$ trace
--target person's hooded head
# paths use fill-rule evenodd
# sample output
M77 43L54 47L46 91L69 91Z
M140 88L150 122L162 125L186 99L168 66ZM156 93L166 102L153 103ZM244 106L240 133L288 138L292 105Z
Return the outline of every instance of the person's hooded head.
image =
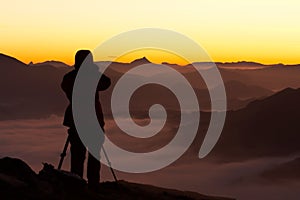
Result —
M85 64L93 64L93 57L91 51L87 50L81 50L77 51L77 52L75 56L75 64L74 66L76 70L80 70L79 69L83 62L85 62Z

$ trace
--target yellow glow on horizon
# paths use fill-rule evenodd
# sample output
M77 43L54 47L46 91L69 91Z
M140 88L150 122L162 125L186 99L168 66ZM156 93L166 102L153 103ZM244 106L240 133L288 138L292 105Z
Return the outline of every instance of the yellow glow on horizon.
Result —
M0 35L1 47L0 52L17 58L26 63L32 62L42 62L48 60L59 60L73 65L75 52L79 49L94 49L101 43L113 36L122 32L140 28L151 27L168 29L179 32L189 37L201 45L208 53L214 61L228 62L237 61L254 61L268 64L277 63L293 64L300 63L300 28L299 24L300 16L300 0L294 0L207 0L126 0L113 0L109 1L99 0L88 0L84 1L68 0L61 1L55 0L50 1L30 0L26 1L20 0L11 1L5 0L1 2L0 23ZM167 59L156 62L168 61L173 58L153 54L152 57L162 57Z

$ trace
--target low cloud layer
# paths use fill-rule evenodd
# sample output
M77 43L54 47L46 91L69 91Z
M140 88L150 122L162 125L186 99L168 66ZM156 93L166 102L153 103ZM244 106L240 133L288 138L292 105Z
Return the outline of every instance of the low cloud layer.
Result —
M183 190L189 190L212 195L230 196L242 200L265 199L271 200L292 199L296 200L299 194L300 179L287 179L283 181L275 181L262 174L265 172L294 159L296 157L269 157L252 159L240 162L232 162L222 163L205 160L199 160L196 154L185 154L185 156L168 167L158 171L144 174L132 174L117 172L118 178L138 182L156 185L171 188L175 188ZM24 120L0 121L0 129L1 133L0 140L0 157L8 156L21 158L28 163L35 171L39 171L42 167L41 162L48 162L57 165L61 151L67 135L66 130L61 124L63 118L59 117L53 116L49 118L37 120ZM109 180L113 180L107 167L102 167L102 181ZM63 166L64 170L69 168L69 152ZM115 134L116 129L112 129L112 126L107 125L108 132ZM116 136L115 140L119 140Z

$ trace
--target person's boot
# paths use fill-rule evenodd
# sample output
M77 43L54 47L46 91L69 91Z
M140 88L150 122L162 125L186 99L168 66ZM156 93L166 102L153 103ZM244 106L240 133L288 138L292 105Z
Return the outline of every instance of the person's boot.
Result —
M88 185L89 189L94 190L94 191L99 189L100 175L100 161L95 158L90 154L89 153L88 162L87 171Z

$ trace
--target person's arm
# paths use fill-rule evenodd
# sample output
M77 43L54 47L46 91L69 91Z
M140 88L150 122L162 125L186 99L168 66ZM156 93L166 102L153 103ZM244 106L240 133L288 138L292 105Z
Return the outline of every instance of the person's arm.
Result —
M103 74L102 74L99 82L97 87L97 91L101 91L105 90L111 85L111 81L110 78Z
M65 81L66 77L64 77L61 83L61 87L64 92L66 93L67 90L68 92L69 85L69 83L68 85L66 79Z
M65 93L68 99L70 100L72 95L73 84L71 80L70 82L70 77L69 79L68 75L65 75L62 81L61 86L62 89Z

